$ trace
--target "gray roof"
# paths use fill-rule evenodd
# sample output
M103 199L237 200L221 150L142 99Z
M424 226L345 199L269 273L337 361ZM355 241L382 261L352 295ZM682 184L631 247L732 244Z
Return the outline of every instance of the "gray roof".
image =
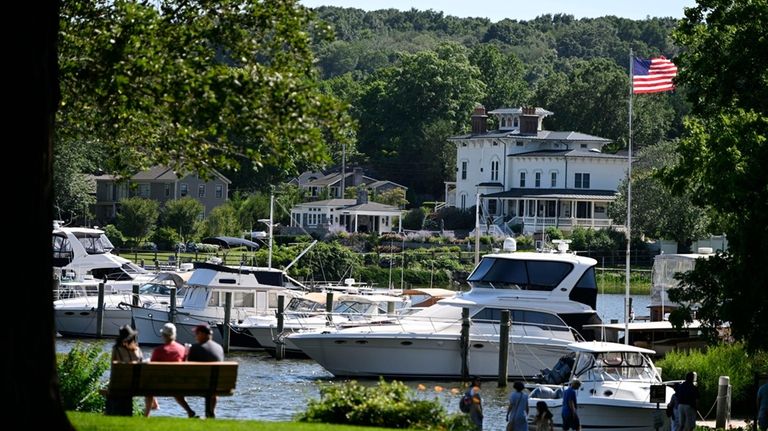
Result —
M515 114L522 115L522 110L521 106L516 108L499 108L488 112L488 114L500 115L503 114ZM535 111L535 115L540 116L549 115L553 115L554 113L545 109L538 107L536 107Z
M552 141L558 141L581 142L586 141L607 143L612 141L604 138L573 131L550 131L544 130L538 131L536 135L528 134L522 134L515 130L495 130L480 134L468 134L449 137L448 140L466 139L474 137L499 138L526 138L531 140Z
M382 186L389 184L391 184L397 187L402 188L407 190L409 188L400 184L387 180L380 180L367 184L367 187L372 189L376 189Z
M165 166L155 166L143 171L142 171L132 176L131 179L135 181L175 181L182 178L172 168ZM231 181L215 169L211 169L211 173L222 181L231 185ZM183 176L187 176L191 174L186 174Z
M399 208L375 202L370 202L363 204L358 204L356 199L332 199L328 200L301 203L296 205L296 207L337 207L352 211L387 211L391 212L393 211L400 212Z
M541 150L511 154L507 157L531 157L552 156L575 157L609 158L616 159L622 159L626 160L627 156L598 152L600 151L594 151L578 149L572 149L570 150Z
M514 188L506 191L495 193L481 195L486 198L533 198L556 199L574 199L597 200L612 200L617 196L617 191L611 190L581 189L543 188Z
M342 175L338 172L329 174L315 180L307 182L306 186L316 186L322 187L329 186L341 181ZM354 172L349 171L345 173L344 177L347 184L352 184L349 181L350 177L354 178ZM373 182L377 181L376 179L363 175L363 183L367 184Z
M370 211L393 212L400 212L400 209L394 206L382 204L377 202L369 202L364 204L354 205L346 208L343 210L356 211Z

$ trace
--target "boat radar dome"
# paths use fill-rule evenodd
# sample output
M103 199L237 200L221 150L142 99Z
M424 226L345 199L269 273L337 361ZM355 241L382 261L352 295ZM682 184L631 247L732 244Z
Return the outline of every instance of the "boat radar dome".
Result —
M571 243L571 240L552 240L552 241L557 247L557 251L560 253L564 253L568 252L569 248L569 244Z
M517 249L516 241L513 237L508 237L504 240L503 245L503 251L506 252L515 252Z

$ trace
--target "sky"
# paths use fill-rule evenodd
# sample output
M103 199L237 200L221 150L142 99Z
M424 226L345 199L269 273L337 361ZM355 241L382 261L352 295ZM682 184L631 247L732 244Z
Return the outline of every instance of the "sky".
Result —
M485 0L481 1L473 0L299 0L306 7L328 6L351 7L367 10L373 10L393 8L400 10L416 9L441 11L446 15L452 15L460 17L485 17L494 22L507 18L519 20L529 20L543 14L563 13L573 15L577 18L611 15L633 19L644 19L648 17L666 17L683 18L683 8L695 6L695 0L527 0Z

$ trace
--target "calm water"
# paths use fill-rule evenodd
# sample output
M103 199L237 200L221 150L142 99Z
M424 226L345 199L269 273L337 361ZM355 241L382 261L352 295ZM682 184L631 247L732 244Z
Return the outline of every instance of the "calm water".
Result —
M305 410L308 400L319 398L319 390L324 385L341 382L311 360L290 360L276 361L264 352L233 352L226 358L240 363L236 392L233 397L220 397L217 407L217 418L250 419L273 421L290 421L296 414ZM505 425L506 399L512 387L499 389L496 382L484 382L482 392L484 400L485 419L484 430L503 430ZM458 395L453 393L462 389L459 381L425 381L406 381L418 397L425 399L437 399L451 412L458 412ZM598 295L597 307L599 315L606 321L613 319L623 320L623 295ZM159 410L153 412L153 416L165 416L186 417L185 413L172 398L161 398ZM646 315L650 298L646 296L633 296L634 308L637 315ZM68 352L78 340L58 339L56 346L59 352ZM204 412L203 398L189 397L190 406L198 413ZM144 348L144 357L150 357L152 348ZM111 350L111 342L104 341L105 352ZM376 382L366 382L372 385Z

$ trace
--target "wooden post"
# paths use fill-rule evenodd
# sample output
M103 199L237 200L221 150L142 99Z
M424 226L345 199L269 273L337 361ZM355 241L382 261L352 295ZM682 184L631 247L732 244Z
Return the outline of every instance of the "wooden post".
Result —
M229 353L230 347L230 326L232 303L232 292L226 292L225 295L224 321L223 324L223 349L225 353Z
M326 326L332 326L333 322L332 316L333 304L333 296L334 296L333 292L327 292L326 295L325 312L326 310Z
M139 287L141 287L137 284L133 284L132 287L132 304L135 308L139 306Z
M508 362L509 344L510 322L510 310L501 310L500 330L499 334L500 340L499 339L500 344L498 368L498 387L506 387L508 382Z
M716 422L715 427L719 429L725 429L730 417L730 409L731 393L730 380L728 376L720 376L719 378L717 402L716 403Z
M105 286L104 281L98 284L97 314L96 327L96 337L103 337L103 328L104 306L104 296Z
M469 377L469 370L468 366L469 356L469 331L470 327L469 312L469 308L462 308L462 320L460 341L461 357L461 372L462 380L466 381Z
M171 287L173 288L170 288L169 311L169 320L171 323L175 323L176 313L176 296L177 292L175 287Z
M275 347L276 349L275 356L277 360L282 360L285 355L285 348L283 339L284 321L284 309L285 297L281 294L278 298L277 307L277 338L275 341Z

